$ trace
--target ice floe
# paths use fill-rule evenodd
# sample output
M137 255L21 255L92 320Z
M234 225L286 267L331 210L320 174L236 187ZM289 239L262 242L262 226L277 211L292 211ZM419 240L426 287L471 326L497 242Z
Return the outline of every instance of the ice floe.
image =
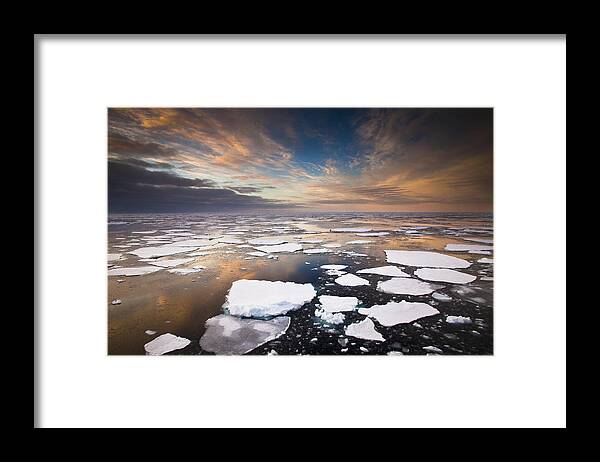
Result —
M169 245L160 246L156 247L144 247L133 250L128 253L133 254L141 258L155 258L172 255L180 253L188 252L191 250L195 250L185 247L181 247L173 246L169 244Z
M147 355L161 355L176 350L184 348L190 344L190 340L185 338L176 336L170 333L165 333L145 344L144 348Z
M429 294L436 290L439 287L416 279L403 277L401 278L394 278L384 281L379 281L376 289L384 293L410 295L424 295Z
M226 301L223 307L231 315L247 317L264 317L280 315L299 308L306 303L311 301L317 294L311 283L301 284L290 282L255 280L249 280L241 279L233 283L226 297Z
M402 324L409 323L422 318L439 314L439 311L426 303L401 301L402 302L390 302L384 305L375 305L369 308L362 308L358 310L359 313L374 318L382 325L387 327Z
M188 268L177 268L169 269L168 272L171 273L175 274L186 275L201 272L206 267L196 266L198 267Z
M386 256L388 262L398 264L416 267L460 268L468 268L471 264L466 260L436 252L424 251L402 250L385 250Z
M493 239L481 238L469 238L463 237L462 239L466 241L476 242L486 244L491 244L493 243Z
M329 253L333 252L329 249L325 248L314 248L312 249L305 249L302 251L306 254L316 254Z
M335 325L344 323L345 317L342 313L333 313L325 310L321 308L321 309L317 308L314 313L317 317L321 318L324 322Z
M355 310L357 306L360 302L358 298L354 297L333 296L329 295L321 295L318 299L322 309L326 311L331 313L340 312L351 311Z
M156 272L161 270L161 267L151 266L144 266L140 267L125 267L109 269L108 272L108 276L139 276Z
M471 251L475 252L480 251L489 251L493 250L493 246L476 244L448 244L445 246L445 250L450 251Z
M330 270L342 270L348 267L346 266L348 265L329 264L325 264L327 265L321 265L320 267L321 269Z
M254 245L275 245L287 243L289 239L280 237L267 237L265 238L257 238L249 240L248 243Z
M434 346L424 346L426 347L422 347L422 349L431 353L443 354L442 353L444 352L442 350Z
M338 248L342 247L342 244L336 243L330 243L326 244L323 244L323 247L328 248Z
M434 292L431 297L438 301L443 302L447 302L452 301L452 297L449 296L443 293L438 292Z
M351 287L355 286L370 285L369 281L353 274L344 274L333 281L339 285L346 286L351 286Z
M302 246L296 243L284 243L286 244L273 245L269 245L254 247L256 250L267 253L293 252L300 250L302 250Z
M255 251L251 251L253 252L248 252L247 254L252 256L259 257L263 257L268 255L267 253Z
M173 268L177 266L185 264L195 260L195 258L180 258L178 259L153 260L148 261L151 265L158 266L164 268Z
M410 277L410 274L405 273L401 269L396 266L388 265L390 266L386 266L371 268L367 268L357 271L357 273L363 274L373 274L385 276L398 277Z
M348 245L355 245L368 244L374 242L370 240L352 240L354 241L349 241L345 243Z
M478 263L491 264L493 264L494 261L493 258L489 258L485 257L477 260Z
M122 303L123 302L119 299L116 299L112 301L111 304L114 305L118 305Z
M360 228L356 227L358 228L335 228L330 230L331 232L346 233L364 233L369 232L373 229L371 228Z
M381 341L385 341L385 339L375 328L375 326L372 320L367 318L359 322L351 324L345 328L345 335L368 340Z
M462 316L448 316L446 317L446 321L447 323L456 324L472 324L472 322L471 318Z
M107 257L107 261L109 262L116 261L120 260L122 258L122 254L118 253L109 253Z
M414 274L421 279L429 281L453 283L456 284L462 284L469 283L475 280L476 276L451 269L435 268L418 268Z
M211 241L210 240L200 239L188 239L184 240L176 241L171 244L170 245L174 247L192 247L197 248L203 246L210 245Z
M247 319L225 314L221 314L207 320L205 324L206 330L199 343L203 350L220 355L240 355L245 354L264 344L277 338L285 333L290 324L291 318L286 316L282 316L267 320Z
M391 234L388 232L367 232L363 233L356 233L357 236L366 237L376 237L385 236Z

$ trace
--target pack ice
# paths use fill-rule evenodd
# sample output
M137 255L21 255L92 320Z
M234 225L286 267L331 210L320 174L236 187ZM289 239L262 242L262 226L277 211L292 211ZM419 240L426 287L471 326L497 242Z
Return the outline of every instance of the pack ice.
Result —
M376 289L384 293L410 295L424 295L429 294L435 291L437 287L425 282L416 279L403 277L401 278L394 278L384 281L379 281Z
M345 335L368 340L381 341L385 341L384 337L376 330L373 321L369 318L367 318L362 321L355 323L351 324L345 328Z
M124 267L109 269L108 272L108 276L138 276L152 273L161 270L161 267L149 266L145 266L141 267L130 267L122 268Z
M261 318L280 315L299 308L306 303L311 301L317 294L311 283L301 284L290 282L255 280L246 280L242 279L234 282L229 290L223 308L230 314L236 316Z
M402 324L409 323L422 318L439 314L438 310L425 303L401 301L402 302L390 302L384 305L375 305L369 308L362 308L357 311L360 313L376 319L382 325L387 327Z
M395 277L410 277L410 275L404 272L399 268L395 266L389 265L390 266L385 266L373 268L368 268L357 271L357 273L372 274Z
M448 283L461 284L469 283L475 280L476 276L450 269L432 268L421 268L416 270L414 274L421 279L429 281L446 282Z
M144 348L147 355L161 355L176 350L184 348L191 343L188 339L176 336L170 333L165 333L145 344Z
M425 251L399 250L385 250L387 261L391 263L416 267L456 268L466 268L471 265L469 261L455 257L435 252Z

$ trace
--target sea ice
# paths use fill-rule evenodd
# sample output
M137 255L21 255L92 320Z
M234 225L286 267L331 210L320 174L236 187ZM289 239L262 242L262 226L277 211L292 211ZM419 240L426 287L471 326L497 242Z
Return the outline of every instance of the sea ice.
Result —
M433 268L418 268L414 274L421 279L429 281L444 282L458 284L462 284L469 283L475 280L476 276L451 269Z
M263 252L253 251L254 252L248 252L247 254L252 256L261 257L269 255Z
M145 266L141 267L136 267L116 268L108 270L108 276L138 276L152 273L161 270L161 267L149 266Z
M150 330L145 330L145 334L150 335L155 335L156 333L156 331Z
M171 273L175 274L186 275L196 273L201 271L206 268L205 267L197 266L198 267L188 268L177 268L169 269L168 272Z
M370 285L369 281L353 274L345 274L337 278L334 282L340 285L345 286L355 286Z
M356 233L357 236L366 237L376 237L385 236L391 234L388 232L367 232L363 233Z
M493 250L493 246L476 244L448 244L445 246L445 250L450 251L489 251Z
M348 267L347 266L347 265L328 264L327 264L325 265L321 265L320 267L321 269L330 270L342 270Z
M280 315L299 308L306 303L311 301L317 294L311 283L301 284L290 282L255 280L249 280L241 279L233 283L226 297L226 301L223 307L231 315L247 317L264 317Z
M321 318L325 322L331 324L341 324L345 321L345 316L341 313L332 313L323 309L317 308L314 313L317 317Z
M275 245L287 243L289 239L280 237L267 237L265 238L257 238L249 240L248 243L254 245Z
M228 237L223 237L216 240L220 243L227 244L242 244L245 242L241 240L236 238Z
M170 333L165 333L145 344L144 347L147 355L161 355L176 350L184 348L191 343L188 339L176 336Z
M440 354L444 352L440 349L436 347L432 346L426 346L421 348L424 348L422 349L428 351L428 352Z
M269 320L246 319L224 314L206 320L206 330L199 342L202 350L222 355L240 355L245 354L266 343L277 338L285 333L290 324L291 318L286 316L277 317Z
M304 244L315 244L322 243L323 241L323 239L301 239L299 242L299 243Z
M314 254L329 253L333 252L329 249L325 248L315 248L311 249L306 249L302 251L306 254Z
M331 313L340 312L351 311L355 310L357 306L360 302L358 298L354 297L347 297L337 296L323 295L318 298L322 309L326 311Z
M178 259L153 260L149 261L151 265L158 266L164 268L172 268L195 260L195 258L180 258Z
M373 229L371 228L335 228L330 230L331 232L348 233L364 233L369 232Z
M457 268L466 268L471 265L469 261L455 257L435 252L425 251L399 250L385 250L386 256L389 263L401 264L409 266L420 267Z
M194 249L183 247L178 247L170 244L156 247L147 247L139 248L128 253L136 255L141 258L154 258L166 256L180 253L187 252Z
M357 271L357 273L372 274L380 275L384 276L401 277L410 277L410 274L405 273L399 268L395 266L389 265L390 266L385 266L372 268L368 268Z
M472 324L472 320L468 317L458 316L448 316L446 317L446 321L447 323L456 324Z
M452 298L449 296L445 294L438 292L434 292L431 297L438 301L443 302L447 302L452 301Z
M197 248L203 246L210 245L211 241L210 240L200 239L188 239L184 240L176 241L171 244L170 245L174 247L192 247Z
M436 290L437 287L425 282L416 279L403 277L401 278L394 278L384 281L378 282L377 289L378 290L385 293L411 295L424 295L429 294Z
M412 322L418 319L439 314L438 310L425 303L401 301L402 302L389 302L384 305L375 305L369 308L362 308L358 310L359 313L376 319L382 325L388 327Z
M481 243L487 244L491 244L493 243L493 239L479 238L467 238L463 237L462 239L466 241L476 242Z
M345 243L348 245L356 245L372 243L374 241L368 240L352 240L354 241L349 241Z
M345 335L368 340L381 341L385 341L384 337L376 330L373 322L369 317L359 322L351 324L345 328Z
M294 251L302 250L302 246L296 243L284 243L286 244L273 245L269 245L254 247L256 250L267 253L291 252L296 252Z
M342 247L342 244L336 243L330 243L326 244L323 244L323 247L328 248L338 248Z
M122 258L122 254L118 253L109 253L107 257L107 261L109 262L116 261L120 260Z
M493 258L489 258L485 257L477 260L478 263L493 264Z
M122 303L123 302L119 299L116 299L112 301L111 304L114 305L118 305Z

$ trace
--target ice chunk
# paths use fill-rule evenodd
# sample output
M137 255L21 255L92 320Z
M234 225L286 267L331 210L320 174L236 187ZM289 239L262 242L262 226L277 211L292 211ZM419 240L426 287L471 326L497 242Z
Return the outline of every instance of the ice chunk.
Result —
M347 265L328 264L327 264L325 265L321 265L320 268L327 270L342 270L348 267L347 266Z
M227 244L243 244L244 242L245 241L236 238L228 237L223 237L216 240L220 243Z
M429 281L445 282L457 284L462 284L469 283L475 280L476 276L450 269L432 268L418 268L414 274L421 279Z
M426 346L421 348L424 348L422 349L432 353L442 354L443 352L442 350L436 347L432 346Z
M118 305L122 303L123 302L119 299L116 299L112 301L111 304L114 305Z
M493 239L479 238L467 238L463 237L462 239L466 241L476 242L478 243L491 244L493 243Z
M150 330L145 330L145 334L149 335L152 336L150 335L155 335L156 333L156 331Z
M185 252L189 252L191 250L195 250L185 247L178 247L170 244L156 247L147 247L139 248L128 253L136 255L141 258L154 258L176 254Z
M356 233L357 236L366 237L376 237L385 236L391 234L388 232L367 232L363 233Z
M301 239L299 242L303 244L315 244L322 243L323 241L323 239Z
M253 251L254 252L248 252L247 254L252 256L261 257L269 255L263 252Z
M317 317L321 318L325 322L331 324L341 324L345 321L345 316L341 313L332 313L325 310L317 308L314 313Z
M439 314L438 310L425 303L401 301L402 302L389 302L384 305L375 305L369 308L362 308L357 312L376 319L382 325L387 327L402 324L409 323L422 318Z
M325 273L330 276L341 276L347 273L345 271L335 270L327 270Z
M368 285L370 284L368 280L364 279L353 274L345 274L345 275L338 277L334 282L340 285L345 286L357 286Z
M449 296L445 294L439 292L435 292L432 294L432 298L433 298L436 300L443 302L447 302L452 301L452 298Z
M188 339L176 336L170 333L165 333L145 344L144 347L147 355L161 355L176 350L184 348L191 343Z
M471 265L468 261L455 257L435 252L425 251L399 250L385 250L386 256L389 263L401 264L409 266L418 267L459 268L466 268Z
M267 253L291 252L296 252L294 251L302 250L302 246L296 243L285 243L287 244L272 245L268 245L264 246L254 247L256 250Z
M390 266L385 266L372 268L368 268L357 271L357 273L373 274L385 276L400 277L410 277L410 275L404 272L399 268L395 266L389 265Z
M367 254L354 252L352 251L344 251L343 253L349 256L356 257L364 257L368 256Z
M368 340L381 341L385 341L384 337L376 330L373 321L369 318L367 318L362 321L355 323L351 324L345 328L345 335Z
M149 261L151 265L158 266L164 268L172 268L195 260L195 258L180 258L178 259L153 260Z
M306 303L311 301L317 294L311 283L301 284L290 282L255 280L248 280L242 279L233 283L226 297L226 301L223 307L231 315L247 317L264 317L280 315L299 308Z
M326 244L323 244L323 247L328 248L338 248L342 247L342 244L336 243L330 243Z
M424 295L432 293L437 287L425 282L416 279L403 277L401 278L394 278L384 281L378 282L377 289L378 290L385 293L395 294L416 295Z
M152 273L161 270L161 267L149 266L145 266L141 267L114 268L108 270L108 276L138 276Z
M472 320L468 317L458 316L448 316L446 317L446 321L447 323L456 324L472 324Z
M452 251L489 251L493 250L493 246L476 244L448 244L445 246L445 250Z
M201 271L206 268L205 267L197 266L198 267L188 268L177 268L169 269L168 272L171 273L175 274L186 275L196 273Z
M477 260L478 263L491 264L493 264L494 261L493 258L489 258L485 257Z
M275 245L287 243L289 239L280 237L266 237L264 238L257 238L249 240L248 243L254 245Z
M153 234L157 232L157 230L152 230L148 231L132 231L132 234Z
M364 233L369 232L373 229L371 228L335 228L330 230L331 232L348 233Z
M199 343L203 350L221 355L240 355L245 354L266 343L277 338L285 333L290 324L291 318L286 316L281 316L268 320L246 319L224 314L206 320L206 330Z
M188 239L184 240L176 241L171 244L170 245L174 247L192 247L197 248L203 246L210 245L211 241L210 240L200 239Z
M333 252L329 249L325 248L315 248L311 249L306 249L302 251L306 254L314 254L329 253Z
M331 313L338 312L351 311L355 310L357 306L360 302L358 298L354 297L345 297L337 296L323 295L319 297L319 302L323 310Z
M118 253L109 253L107 257L107 261L109 262L121 260L122 256L122 254Z
M349 241L345 243L348 245L356 245L372 243L374 241L368 240L352 240L354 241Z

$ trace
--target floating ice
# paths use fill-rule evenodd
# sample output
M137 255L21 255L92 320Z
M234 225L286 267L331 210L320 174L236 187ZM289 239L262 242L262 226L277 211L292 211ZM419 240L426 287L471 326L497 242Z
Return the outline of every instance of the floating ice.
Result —
M178 259L155 260L150 260L150 265L158 266L164 268L172 268L195 260L195 258L180 258Z
M331 232L348 233L364 233L369 232L373 229L371 228L335 228L330 230Z
M293 252L300 250L302 250L302 246L298 244L294 243L285 243L287 244L270 245L255 247L256 250L267 253Z
M145 330L145 334L150 335L155 335L156 333L156 331L150 330Z
M166 333L145 344L144 347L147 355L161 355L176 350L184 348L191 343L188 339L176 336L170 333Z
M317 317L321 318L325 322L331 324L341 324L345 321L345 316L341 313L332 313L323 309L317 308L314 313Z
M357 271L357 273L372 274L380 275L384 276L401 277L410 277L410 275L404 272L399 268L395 266L389 265L390 266L385 266L372 268L368 268Z
M342 270L348 267L347 266L347 265L328 264L327 264L325 265L321 265L320 267L321 269L330 270Z
M203 246L210 245L211 241L210 240L200 239L188 239L184 240L176 241L171 244L170 245L174 247L192 247L197 248Z
M114 305L118 305L122 303L123 302L119 299L116 299L112 301L111 304Z
M493 250L493 246L476 244L448 244L445 246L445 250L450 251L489 251Z
M109 253L107 257L107 261L109 262L116 261L120 260L122 258L122 254L118 253Z
M139 248L128 253L136 255L141 258L154 258L176 254L180 253L187 252L194 249L183 247L178 247L170 244L162 246L154 247L147 247Z
M421 348L429 352L440 354L444 352L440 349L436 347L432 346L426 346Z
M352 251L344 251L343 253L349 256L358 257L364 257L368 256L367 254L354 252Z
M494 261L493 258L489 258L485 257L477 260L478 263L491 264L493 264Z
M218 241L219 243L230 244L242 244L245 242L241 240L236 238L226 237L221 237L223 238L219 238Z
M376 330L373 321L369 318L364 319L364 320L357 323L351 324L345 328L345 335L368 340L381 341L385 341L384 337Z
M446 317L446 321L447 323L458 324L472 324L472 320L468 317L458 316L448 316Z
M315 248L311 249L306 249L302 251L306 254L314 254L329 253L333 252L329 249L325 248Z
M421 268L416 270L414 274L421 279L429 281L445 282L457 284L462 284L469 283L475 280L476 276L450 269L432 268Z
M385 293L395 294L416 295L424 295L432 293L437 287L425 282L416 279L403 277L401 278L394 278L384 281L378 282L377 289L378 290Z
M402 302L390 302L384 305L375 305L369 308L362 308L357 311L360 313L376 319L382 325L387 327L402 324L409 323L422 318L439 314L438 310L425 303L401 301Z
M287 243L289 239L280 237L267 237L265 238L258 238L249 240L248 243L254 245L275 245Z
M338 248L342 247L342 244L336 243L330 243L326 244L323 244L323 247L328 248Z
M253 251L254 252L248 252L247 254L252 256L261 257L269 255L263 252Z
M157 232L157 230L153 230L149 231L132 231L132 234L153 234Z
M401 264L409 266L420 267L462 268L466 268L470 266L469 262L463 259L435 252L423 251L401 250L385 250L386 256L389 263Z
M370 285L369 281L353 274L345 274L345 275L338 277L334 282L340 285L345 286L355 286Z
M348 245L356 245L372 243L374 241L368 240L352 240L354 241L349 241L345 243Z
M149 266L145 266L141 267L134 267L120 268L108 269L108 276L138 276L152 273L161 270L161 267Z
M347 273L345 271L335 270L327 270L326 273L327 275L332 276L341 276Z
M267 320L246 319L224 314L206 320L206 330L199 342L202 350L222 355L240 355L245 354L266 343L277 338L285 333L290 324L290 317L282 316Z
M357 236L366 237L376 237L385 236L391 234L388 232L367 232L363 233L356 233Z
M299 242L303 244L315 244L322 243L323 241L323 239L303 239L299 241Z
M441 302L448 302L452 300L453 299L449 296L445 294L439 292L436 292L432 293L432 298Z
M188 268L174 268L167 271L170 273L184 275L186 275L196 273L201 271L206 268L205 267L197 266L198 267Z
M463 237L462 239L466 241L476 242L481 243L487 244L491 244L493 243L493 239L479 238L467 238Z
M301 284L290 282L255 280L248 280L242 279L233 283L226 297L226 301L223 306L231 315L249 317L264 317L280 315L299 308L306 303L311 301L317 294L311 283Z
M323 295L319 297L319 302L323 310L331 313L338 312L352 311L356 309L357 306L360 302L358 298L354 297L345 297L337 296Z

